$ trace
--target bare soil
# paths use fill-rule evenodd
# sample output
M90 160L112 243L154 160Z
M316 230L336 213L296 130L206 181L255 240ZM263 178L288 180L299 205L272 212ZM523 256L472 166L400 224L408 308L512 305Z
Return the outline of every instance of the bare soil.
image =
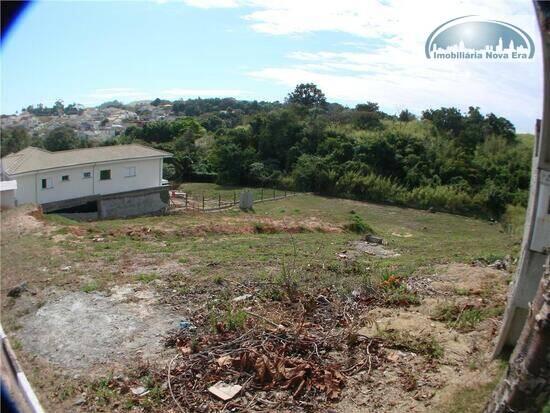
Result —
M20 322L23 327L15 334L26 350L38 355L49 362L69 371L93 371L102 365L122 364L130 359L160 360L163 355L162 337L169 329L177 327L181 315L175 313L165 306L158 305L158 295L152 288L138 285L123 285L112 289L110 294L74 292L56 297L48 301L37 310L21 318Z

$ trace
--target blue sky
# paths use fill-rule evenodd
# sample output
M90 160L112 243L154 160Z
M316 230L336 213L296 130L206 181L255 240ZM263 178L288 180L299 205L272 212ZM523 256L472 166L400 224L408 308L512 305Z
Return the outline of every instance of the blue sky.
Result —
M287 0L187 0L183 1L89 1L40 1L30 6L4 42L1 54L1 113L12 113L30 104L51 104L58 99L92 106L114 98L125 102L158 97L173 99L190 97L231 96L242 99L281 100L299 82L315 82L324 90L329 100L351 105L366 101L377 101L384 110L395 113L406 107L416 113L428 107L456 106L464 110L470 105L480 106L483 112L493 112L511 119L519 130L531 132L542 107L542 66L539 47L530 63L478 62L435 62L424 57L423 49L426 36L443 21L466 14L475 14L503 20L519 26L530 34L538 47L539 39L529 1L507 0L499 2L498 16L493 9L494 2L466 0L456 2L388 0L341 0L337 1Z

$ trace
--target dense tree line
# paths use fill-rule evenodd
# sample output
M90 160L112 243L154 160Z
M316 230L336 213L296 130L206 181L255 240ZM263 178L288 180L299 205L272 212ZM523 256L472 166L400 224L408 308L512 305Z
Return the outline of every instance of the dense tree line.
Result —
M367 102L352 108L327 102L323 93L314 84L301 84L291 93L284 103L250 102L233 99L192 99L172 102L171 110L181 116L172 121L161 120L127 128L125 132L103 144L123 144L141 142L173 153L174 157L167 162L165 172L167 178L177 180L214 180L222 184L275 186L350 198L494 217L500 216L508 204L525 205L529 186L531 147L524 139L518 139L513 125L507 119L491 114L483 115L476 106L463 113L455 108L427 109L419 119L407 109L394 116L384 113L375 102ZM42 145L52 150L86 146L88 142L80 141L66 130L48 134ZM167 102L156 98L154 105L163 105Z

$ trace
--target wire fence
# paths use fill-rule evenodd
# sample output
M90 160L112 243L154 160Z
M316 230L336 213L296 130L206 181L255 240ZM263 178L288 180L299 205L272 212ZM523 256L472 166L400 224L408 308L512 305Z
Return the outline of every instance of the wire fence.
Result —
M228 209L239 205L241 193L245 191L251 192L255 203L265 202L282 199L298 194L290 191L268 188L253 188L248 190L235 191L226 191L215 194L202 192L187 192L175 190L170 191L170 202L172 210L177 211L190 211L207 212L218 211Z

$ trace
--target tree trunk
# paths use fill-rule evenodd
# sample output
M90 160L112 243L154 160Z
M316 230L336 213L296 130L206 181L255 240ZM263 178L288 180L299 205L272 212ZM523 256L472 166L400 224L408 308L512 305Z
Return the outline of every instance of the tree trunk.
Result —
M528 319L513 352L505 375L495 390L485 409L485 413L526 412L540 413L545 405L550 399L550 254L545 265L545 270L538 289L530 308Z

